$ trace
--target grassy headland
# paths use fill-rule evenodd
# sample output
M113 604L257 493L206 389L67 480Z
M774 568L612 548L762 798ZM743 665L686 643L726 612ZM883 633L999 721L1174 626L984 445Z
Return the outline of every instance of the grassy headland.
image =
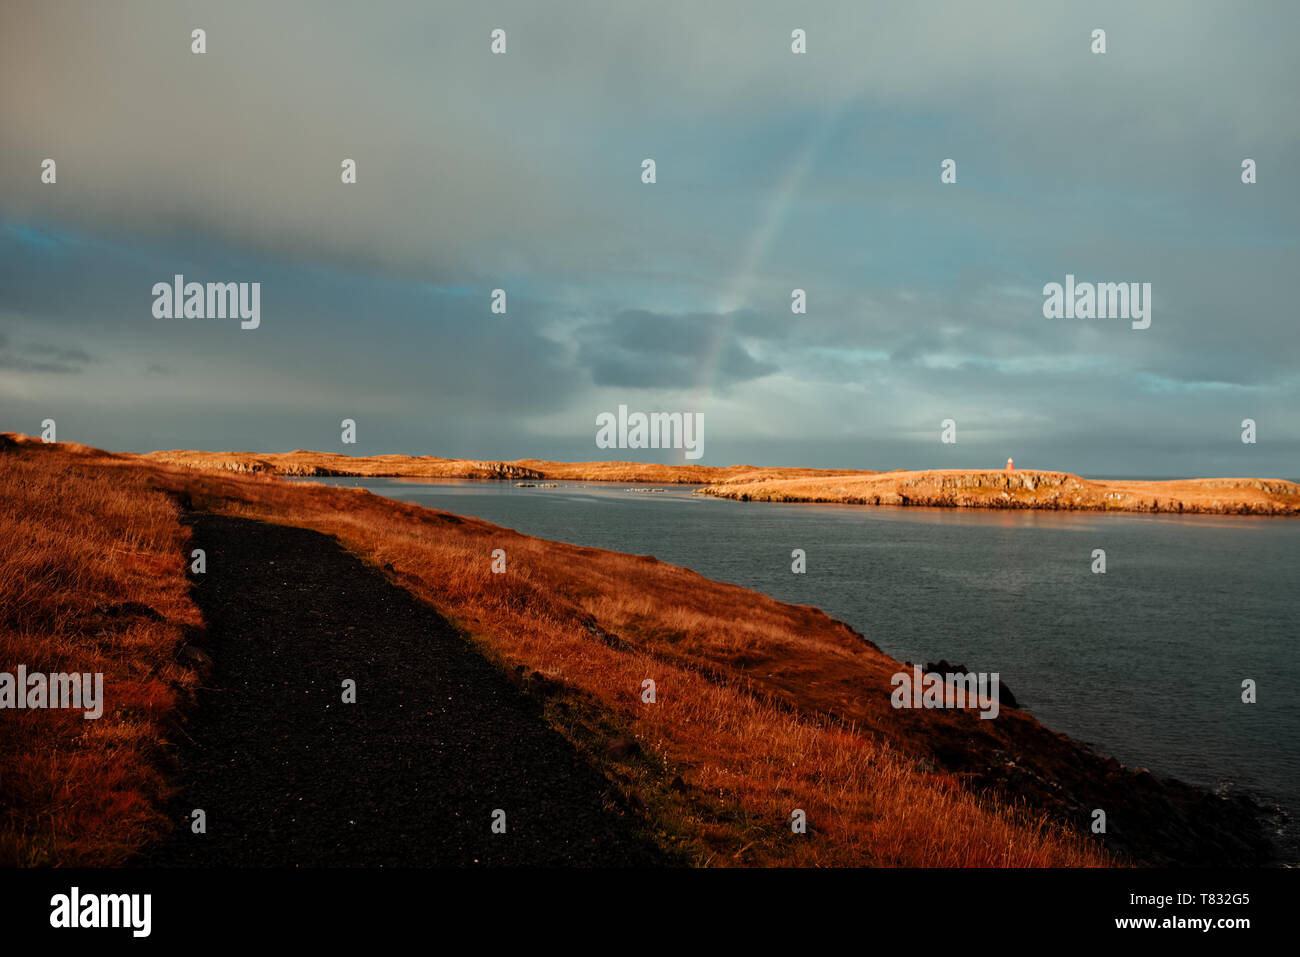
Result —
M685 484L704 484L737 481L756 481L768 478L826 477L871 474L849 470L824 470L800 468L756 468L744 465L722 467L626 462L598 462L568 463L536 460L490 461L402 455L356 456L298 450L287 453L211 452L185 450L147 452L143 457L152 461L198 468L295 476L341 476L452 479L534 479L597 482L627 482Z
M712 484L700 490L702 494L745 501L991 508L1271 515L1300 515L1300 485L1285 480L1249 478L1214 478L1161 481L1098 481L1060 472L1033 470L925 470L839 476L765 477Z

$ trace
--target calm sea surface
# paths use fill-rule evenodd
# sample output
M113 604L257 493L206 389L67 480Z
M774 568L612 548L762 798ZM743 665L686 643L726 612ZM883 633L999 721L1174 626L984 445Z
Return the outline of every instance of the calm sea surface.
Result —
M814 605L854 626L895 658L924 662L942 657L976 671L995 672L1042 722L1128 764L1212 788L1244 789L1300 815L1300 660L1296 657L1300 614L1300 521L1282 518L1149 516L741 503L696 496L676 485L656 494L563 482L556 489L518 488L506 482L425 482L343 478L312 481L369 488L374 493L478 518L547 539L656 557L788 602ZM1257 682L1258 704L1241 703L1241 681ZM807 551L807 574L791 573L793 548ZM1106 574L1092 574L1092 551L1106 552Z

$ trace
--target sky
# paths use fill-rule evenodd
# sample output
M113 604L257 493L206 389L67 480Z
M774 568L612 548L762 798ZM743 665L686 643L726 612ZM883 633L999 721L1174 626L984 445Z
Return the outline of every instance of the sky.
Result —
M0 429L35 434L52 418L59 438L111 449L312 450L501 459L684 461L681 451L597 448L596 416L627 409L704 414L703 463L891 468L1022 466L1099 476L1300 475L1300 343L1295 312L1300 4L1183 2L1109 3L624 2L113 3L7 0L0 7ZM1151 327L1114 319L1045 319L1043 287L1071 275L1082 281L1151 283ZM155 317L153 287L179 273L192 282L260 282L260 322ZM791 312L792 289L806 290L807 313ZM356 444L341 443L342 419L356 421ZM506 290L506 314L491 312L492 290ZM792 53L792 30L805 30L807 53ZM341 182L342 160L356 161L356 183ZM506 53L492 54L492 30L505 30ZM206 53L191 52L193 29L206 31ZM1241 182L1245 158L1256 161L1256 183ZM956 162L956 183L940 182L945 159ZM1105 29L1106 53L1092 53L1094 29ZM1243 419L1256 422L1256 442L1242 443ZM56 160L56 182L42 182L44 159ZM655 183L641 181L644 159L655 160Z

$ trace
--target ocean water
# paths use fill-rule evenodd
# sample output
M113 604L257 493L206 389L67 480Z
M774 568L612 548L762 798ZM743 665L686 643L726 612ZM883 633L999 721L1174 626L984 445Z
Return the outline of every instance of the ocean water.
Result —
M364 487L382 495L474 517L540 537L659 558L794 603L814 605L849 623L894 657L922 663L943 658L976 671L999 672L1003 681L1043 723L1127 764L1211 788L1244 790L1285 809L1293 822L1300 812L1300 648L1300 519L858 507L733 502L697 496L677 485L655 493L631 493L624 487L561 483L557 489L517 488L506 482L436 482L342 478L311 481ZM807 552L807 574L791 573L791 550ZM1242 681L1256 681L1258 703L1242 704ZM1093 549L1105 549L1106 574L1092 573Z

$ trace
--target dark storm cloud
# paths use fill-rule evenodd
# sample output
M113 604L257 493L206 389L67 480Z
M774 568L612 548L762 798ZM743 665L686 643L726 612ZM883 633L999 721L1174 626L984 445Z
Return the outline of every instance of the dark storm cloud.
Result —
M61 375L81 373L86 365L95 359L82 349L41 342L26 342L11 344L7 336L0 332L0 368L12 371L34 373L47 373Z
M578 353L579 361L598 386L668 389L693 387L709 377L712 386L723 388L776 372L777 365L756 360L730 334L735 321L732 316L713 314L665 315L643 310L624 310L604 323L586 326Z

